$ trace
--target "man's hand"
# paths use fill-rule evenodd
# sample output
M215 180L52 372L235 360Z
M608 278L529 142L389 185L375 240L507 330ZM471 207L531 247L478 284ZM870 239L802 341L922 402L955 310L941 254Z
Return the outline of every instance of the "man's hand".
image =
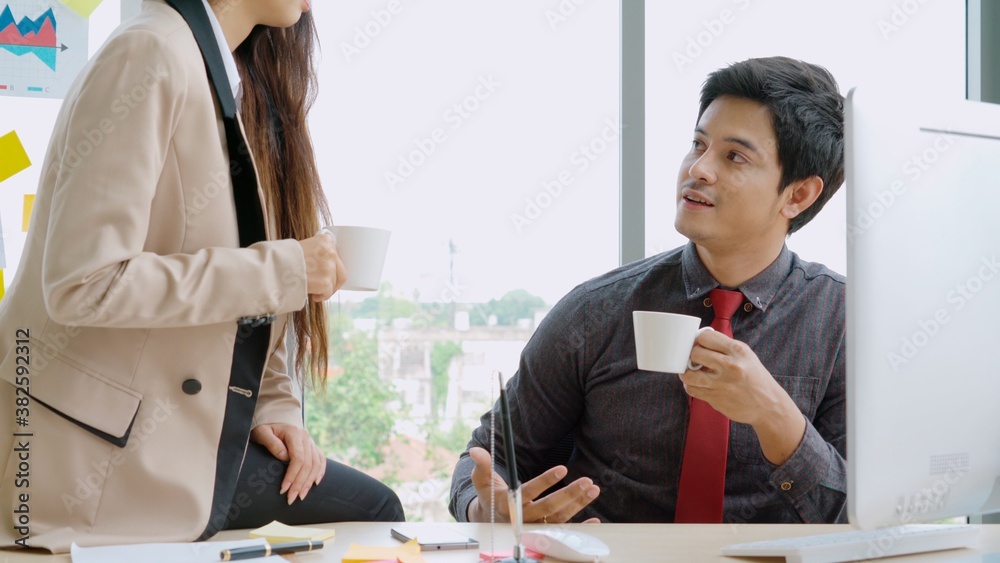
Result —
M261 424L252 430L250 439L266 447L278 460L290 462L281 485L280 494L287 494L289 506L297 499L304 500L311 487L320 483L326 471L327 461L305 429L289 424Z
M776 465L781 465L792 455L804 436L806 424L803 414L788 394L765 368L755 353L744 343L728 337L716 331L705 331L699 335L691 354L691 361L703 365L701 370L686 370L680 377L686 392L692 397L706 401L714 408L734 421L748 424L754 427L766 458Z
M536 501L536 497L560 481L567 473L566 467L559 465L521 485L524 523L566 523L582 509L599 496L601 490L588 478L582 478ZM468 515L469 521L487 522L490 518L490 488L491 462L489 452L482 448L472 447L469 453L475 464L471 477L478 496L469 504ZM494 474L496 519L503 521L510 521L507 494L509 487L499 474ZM590 518L585 523L599 523L600 519Z

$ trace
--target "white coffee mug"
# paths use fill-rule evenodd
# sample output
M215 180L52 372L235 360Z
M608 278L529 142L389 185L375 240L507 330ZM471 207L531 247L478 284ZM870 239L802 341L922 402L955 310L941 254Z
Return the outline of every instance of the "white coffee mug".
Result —
M670 313L646 311L633 311L633 317L637 359L639 369L667 373L681 373L689 369L696 370L703 367L690 361L690 356L695 340L701 332L714 329L707 327L699 328L702 319L693 316Z
M346 270L347 280L341 289L348 290L371 291L378 290L391 232L384 229L359 226L326 226L319 231L333 238L337 248L337 252Z

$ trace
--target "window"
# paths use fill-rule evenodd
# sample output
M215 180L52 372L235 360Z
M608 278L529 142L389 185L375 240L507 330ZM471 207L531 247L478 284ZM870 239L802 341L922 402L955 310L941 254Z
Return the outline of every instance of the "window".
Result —
M446 520L451 471L480 416L490 405L492 371L514 375L521 350L545 312L573 286L618 266L619 83L619 2L571 2L520 0L491 5L454 0L429 3L383 1L313 3L323 49L320 97L311 115L311 127L334 217L339 224L370 225L394 231L379 293L345 293L334 298L330 307L338 323L329 393L308 398L308 423L328 454L383 479L398 490L410 520ZM347 399L353 411L337 406Z
M932 3L913 0L851 0L836 3L808 4L791 0L715 0L697 3L646 2L646 139L646 255L678 247L686 241L673 228L676 175L682 157L687 153L697 114L700 87L709 73L732 62L754 57L783 55L822 65L832 72L845 95L852 86L875 84L893 88L902 94L915 89L960 99L965 97L965 6L961 3ZM838 273L846 273L846 196L841 189L816 218L788 239L787 245L806 260L824 263Z

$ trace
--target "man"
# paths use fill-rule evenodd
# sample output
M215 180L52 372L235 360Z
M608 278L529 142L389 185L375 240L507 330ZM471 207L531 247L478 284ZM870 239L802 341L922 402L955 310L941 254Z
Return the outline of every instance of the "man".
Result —
M691 147L678 172L676 228L691 241L684 247L627 265L578 286L558 303L523 350L518 371L507 385L527 522L601 521L618 522L845 522L845 357L844 278L821 265L803 261L784 246L785 238L811 220L843 182L843 99L832 76L820 67L782 57L743 61L711 74L704 85ZM639 371L636 361L632 319L633 310L663 311L698 316L718 329L699 335L690 358L704 368L677 375ZM483 521L490 518L489 412L454 470L450 510L457 520ZM503 444L497 440L496 518L508 519ZM558 458L569 442L572 454Z

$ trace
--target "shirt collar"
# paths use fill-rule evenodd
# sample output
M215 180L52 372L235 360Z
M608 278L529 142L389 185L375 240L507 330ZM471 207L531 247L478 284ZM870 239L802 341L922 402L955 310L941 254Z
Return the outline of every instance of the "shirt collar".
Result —
M793 258L793 254L784 244L778 257L765 269L736 288L741 291L751 304L762 311L766 310L767 306L776 294L781 284L788 275L791 269ZM686 293L689 300L698 300L705 296L713 289L720 287L719 283L713 278L701 261L693 242L689 242L682 251L681 260Z
M235 59L229 47L218 19L207 0L202 0L212 26L222 57L228 78L237 108L239 108L242 91L241 79Z

